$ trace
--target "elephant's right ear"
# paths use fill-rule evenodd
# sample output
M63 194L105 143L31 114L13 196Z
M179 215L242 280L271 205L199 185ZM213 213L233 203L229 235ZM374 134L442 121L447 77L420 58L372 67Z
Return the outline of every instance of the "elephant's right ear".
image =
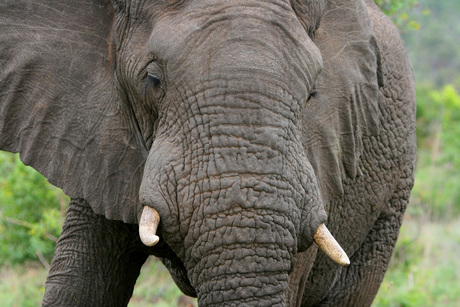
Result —
M327 204L335 195L343 193L343 182L355 179L361 172L360 160L365 148L364 140L366 136L377 136L380 131L380 116L379 99L381 99L380 88L382 84L382 78L379 47L364 0L329 0L321 20L320 26L313 39L320 50L323 60L323 69L316 82L317 95L308 102L305 112L305 123L306 129L304 134L307 153L320 183L323 199Z
M72 198L84 198L96 212L110 218L132 223L137 222L141 207L138 200L138 192L144 164L148 151L140 134L131 108L124 98L115 80L112 62L116 49L112 44L111 34L115 13L111 2L102 0L75 1L71 0L55 1L7 0L0 3L0 149L19 153L23 162L35 168Z

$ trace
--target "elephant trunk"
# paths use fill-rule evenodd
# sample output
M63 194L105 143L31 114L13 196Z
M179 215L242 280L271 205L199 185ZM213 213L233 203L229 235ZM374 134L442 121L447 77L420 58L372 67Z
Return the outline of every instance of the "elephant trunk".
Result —
M246 209L242 208L231 214L216 213L214 217L195 225L190 231L191 235L186 238L187 253L190 261L187 262L189 279L196 289L200 306L284 306L288 277L296 250L296 241L292 233L294 226L288 219L278 212L267 209Z
M262 258L258 259L253 256L248 256L249 260L239 259L235 254L235 259L227 260L232 262L232 268L241 268L239 271L231 272L223 261L219 261L219 266L216 266L211 269L202 271L200 277L203 282L196 288L198 296L198 302L199 306L285 306L285 293L287 288L288 270L283 271L273 270L271 273L268 268L273 266L278 267L283 264L274 259L266 258ZM213 257L211 257L202 261L212 261ZM265 248L267 253L270 253L270 248ZM244 272L246 267L249 272ZM290 265L286 263L285 266Z

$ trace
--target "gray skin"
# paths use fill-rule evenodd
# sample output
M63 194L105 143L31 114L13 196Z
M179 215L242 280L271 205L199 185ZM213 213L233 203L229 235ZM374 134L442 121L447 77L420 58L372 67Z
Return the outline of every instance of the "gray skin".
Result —
M78 1L1 0L0 9L0 149L20 153L23 162L33 166L72 198L48 277L43 306L118 306L127 305L141 267L149 255L159 256L184 294L198 297L199 306L370 306L387 269L412 187L415 156L415 94L411 67L396 29L371 0L315 1L288 0ZM313 233L324 222L349 256L352 264L344 268L333 262L313 244ZM138 236L138 223L144 205L155 208L160 213L159 242L155 247L144 247Z

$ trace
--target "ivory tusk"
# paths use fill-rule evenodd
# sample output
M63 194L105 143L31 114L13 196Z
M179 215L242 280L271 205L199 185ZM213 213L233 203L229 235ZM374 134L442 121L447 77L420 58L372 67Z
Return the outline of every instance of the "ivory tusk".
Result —
M343 266L349 266L350 262L349 258L341 247L331 234L324 224L321 224L314 235L313 238L316 243L326 255L332 259L335 262Z
M160 216L156 210L148 206L144 206L139 225L139 235L143 243L148 246L152 246L156 245L159 241L159 237L155 234L160 221Z

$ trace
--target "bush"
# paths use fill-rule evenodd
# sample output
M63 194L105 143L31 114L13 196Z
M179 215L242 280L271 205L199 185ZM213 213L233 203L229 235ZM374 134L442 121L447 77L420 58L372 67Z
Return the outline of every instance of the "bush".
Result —
M436 219L448 219L460 213L460 173L456 170L460 169L460 137L460 96L452 85L448 85L439 90L429 86L425 85L417 87L417 130L418 156L417 167L415 175L416 179L412 195L412 202L408 210L409 214L419 215L424 214Z
M52 257L57 239L60 233L68 201L67 197L58 189L50 185L44 177L30 167L25 166L16 155L0 151L0 265L7 263L13 264L27 261L40 259L45 265Z
M381 9L394 23L398 27L399 31L404 32L410 30L420 30L420 25L413 18L405 12L411 9L417 5L419 0L375 0L375 2Z

